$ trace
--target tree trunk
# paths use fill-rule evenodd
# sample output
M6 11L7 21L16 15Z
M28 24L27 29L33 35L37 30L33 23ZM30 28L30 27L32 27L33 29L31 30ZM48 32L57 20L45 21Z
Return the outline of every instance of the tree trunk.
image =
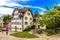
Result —
M56 17L54 17L54 33L56 33Z

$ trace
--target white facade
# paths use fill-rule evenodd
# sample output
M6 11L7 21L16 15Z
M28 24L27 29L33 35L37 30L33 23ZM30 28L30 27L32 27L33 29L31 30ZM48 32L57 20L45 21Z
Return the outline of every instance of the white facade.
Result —
M33 16L32 16L32 13L29 10L25 12L23 17L19 17L19 14L23 15L23 13L18 12L18 10L15 11L14 13L14 15L11 21L11 29L12 31L15 31L15 30L20 31L24 30L27 26L30 26L33 25ZM17 27L17 28L16 28ZM15 28L16 28L16 29Z

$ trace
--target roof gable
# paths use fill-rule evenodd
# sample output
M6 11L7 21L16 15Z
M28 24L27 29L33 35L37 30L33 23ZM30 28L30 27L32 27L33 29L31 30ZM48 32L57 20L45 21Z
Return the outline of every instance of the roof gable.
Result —
M17 8L13 11L12 16L14 16L14 13L17 9L18 11L18 13L22 13L23 14L18 16L24 16L24 14L28 11L30 11L33 17L32 11L28 8L25 8L21 9Z

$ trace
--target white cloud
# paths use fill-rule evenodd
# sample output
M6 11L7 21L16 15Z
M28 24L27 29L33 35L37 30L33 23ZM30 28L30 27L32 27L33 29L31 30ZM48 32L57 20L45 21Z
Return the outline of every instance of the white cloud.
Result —
M60 4L56 5L59 6L60 6Z
M15 6L20 6L21 8L25 7L36 8L40 9L44 11L45 11L45 9L40 7L34 6L27 5L23 5L16 3L17 0L15 0L15 2L6 2L5 5L12 7ZM19 1L30 1L28 0L18 0Z
M28 0L21 0L19 1L26 2L30 0Z
M0 13L5 14L10 14L11 15L14 9L10 8L1 7L0 9Z
M25 2L34 1L32 0L11 0L9 1L18 2Z
M45 9L40 7L27 5L22 5L15 2L18 1L24 1L25 2L30 0L13 0L15 1L11 0L0 0L0 13L5 14L12 14L12 13L14 9L10 8L2 7L3 6L14 7L15 6L23 8L24 7L36 8L40 9L44 11L45 11Z
M19 4L18 4L15 2L10 2L7 0L4 0L0 1L0 6L6 5L7 6L11 6L9 7L14 6L23 6Z
M8 14L12 14L12 13L14 9L10 8L2 7L3 6L13 7L14 6L23 6L14 2L9 2L9 0L0 0L0 14ZM0 15L0 16L1 16L2 15Z
M40 9L44 11L45 11L45 9L40 7L35 6L31 6L25 5L24 7L36 8Z
M42 10L40 14L43 15L44 13Z

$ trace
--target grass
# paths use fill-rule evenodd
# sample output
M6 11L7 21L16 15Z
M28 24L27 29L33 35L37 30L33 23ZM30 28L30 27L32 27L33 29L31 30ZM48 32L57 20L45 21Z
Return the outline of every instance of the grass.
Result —
M26 32L18 32L11 34L13 36L23 38L37 38L37 36L33 34L29 34L29 33L25 31Z

